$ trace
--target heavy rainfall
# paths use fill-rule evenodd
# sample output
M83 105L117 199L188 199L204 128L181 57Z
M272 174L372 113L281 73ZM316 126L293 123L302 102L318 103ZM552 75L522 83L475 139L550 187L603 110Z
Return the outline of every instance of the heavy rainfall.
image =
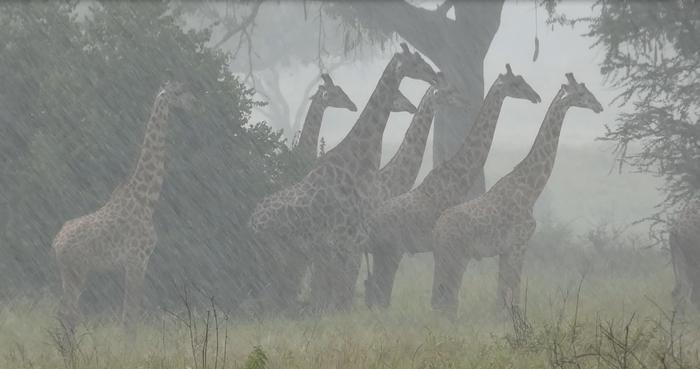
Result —
M695 0L649 1L478 0L309 1L240 0L227 2L70 0L0 2L0 368L187 368L192 369L333 368L534 368L687 369L700 367L700 57L700 7Z

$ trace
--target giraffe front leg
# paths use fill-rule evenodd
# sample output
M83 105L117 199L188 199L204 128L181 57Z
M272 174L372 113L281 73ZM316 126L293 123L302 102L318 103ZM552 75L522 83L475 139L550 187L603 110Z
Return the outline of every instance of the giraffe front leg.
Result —
M362 250L366 250L369 242L369 239L367 234L360 225L356 225L352 232L348 234L336 250L340 259L339 264L341 267L341 272L337 280L338 284L334 290L334 299L333 304L335 308L341 311L347 311L351 309L353 304L357 282L362 262Z
M371 279L365 285L366 303L369 308L376 306L382 308L388 308L390 304L395 276L402 258L402 253L395 247L388 245L380 250L376 250L373 256Z
M124 296L122 312L122 324L130 325L138 319L141 312L141 306L143 298L143 288L148 259L144 261L138 261L128 262L124 268L125 281Z
M337 286L332 291L332 304L335 309L341 311L349 311L352 307L358 278L361 265L361 255L351 250L350 251L341 256L341 260L339 264L341 268L337 281Z
M312 311L317 314L325 312L329 307L331 299L331 291L333 287L332 279L334 274L337 270L338 265L333 256L328 244L323 244L315 250L311 267L310 290L310 302Z
M431 303L434 310L445 313L450 318L456 318L459 299L459 291L461 287L463 275L465 271L468 260L462 252L445 247L436 247L434 254L435 265L434 266L434 274Z
M498 305L502 309L510 310L511 309L519 309L520 297L520 289L523 260L522 256L513 251L499 255L498 289L497 296L499 300Z
M278 263L279 270L272 271L273 277L273 287L271 291L275 294L271 298L274 302L274 309L289 312L297 308L298 297L301 291L304 275L309 266L309 261L306 253L302 252L296 243L291 243L284 253L283 257L279 258Z
M536 228L536 223L533 217L530 216L523 222L515 226L512 232L512 236L504 246L507 250L499 254L499 266L497 298L497 306L512 313L519 312L520 306L521 282L521 278L524 261L524 255L526 247Z

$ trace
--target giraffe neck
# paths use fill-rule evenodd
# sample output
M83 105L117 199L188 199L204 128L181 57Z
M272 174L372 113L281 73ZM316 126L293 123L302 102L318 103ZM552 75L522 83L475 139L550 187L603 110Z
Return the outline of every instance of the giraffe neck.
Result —
M531 209L544 188L551 174L554 165L557 152L559 139L564 119L570 105L562 103L559 93L550 105L529 153L512 171L496 183L492 189L494 193L503 195L507 193L516 205L524 208ZM517 187L517 191L512 190Z
M165 172L165 132L168 122L169 104L161 92L156 98L150 117L146 126L144 138L141 148L141 151L134 172L127 180L121 192L125 195L136 199L136 203L144 207L151 213L159 198Z
M492 143L498 118L506 96L502 89L500 84L494 83L488 92L481 106L476 119L460 149L449 159L431 171L418 188L421 191L432 198L434 204L441 210L463 201L479 174L485 162Z
M379 182L386 193L386 197L393 197L408 191L414 183L420 169L427 141L434 115L434 101L432 97L436 88L431 86L424 95L412 120L406 132L403 140L397 152L387 164L379 170L378 174Z
M399 85L400 79L397 71L398 58L394 57L386 67L376 87L356 123L344 139L324 156L325 160L337 162L353 174L361 174L378 170L381 157L381 142L388 119L392 102Z
M320 97L314 96L311 101L297 145L295 146L293 150L307 158L315 159L318 154L318 142L323 115L326 108Z

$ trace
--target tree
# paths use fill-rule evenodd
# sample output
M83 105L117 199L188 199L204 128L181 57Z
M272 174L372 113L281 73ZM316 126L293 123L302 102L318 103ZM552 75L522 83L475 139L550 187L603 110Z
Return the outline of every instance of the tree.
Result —
M601 73L607 77L610 84L621 90L615 101L630 110L619 115L614 125L608 125L604 139L617 143L617 155L621 168L626 165L641 172L650 173L665 179L665 199L654 218L657 225L663 223L661 214L697 195L700 188L700 4L691 0L642 2L638 1L615 2L598 0L594 5L597 14L587 19L569 19L564 15L556 13L555 2L551 1L549 5L552 20L562 23L586 22L589 28L586 35L594 40L594 45L605 48L605 57L601 65Z
M433 11L412 4L403 0L394 0L381 2L357 2L335 3L331 9L332 13L342 18L348 25L370 30L375 40L380 40L395 34L406 40L413 46L436 64L438 68L449 76L455 87L463 91L467 99L473 104L466 114L459 109L443 107L437 112L434 125L434 166L452 156L461 145L478 112L478 108L484 96L483 62L494 36L500 25L500 18L504 0L484 1L460 1L448 0L443 2ZM481 179L473 190L472 195L483 193L485 185L482 172ZM454 20L447 15L452 8L454 12Z
M0 276L4 281L0 295L11 293L8 289L34 290L57 280L49 249L52 239L64 221L97 209L126 175L135 161L153 99L161 83L170 77L168 70L178 79L185 80L198 100L194 112L173 117L168 135L169 154L168 171L156 216L159 242L150 263L147 278L151 302L161 304L177 298L182 282L188 281L222 301L236 302L245 280L248 236L245 225L252 208L263 196L285 184L287 150L280 135L264 124L249 124L251 109L256 105L251 90L229 71L229 56L210 47L211 31L183 31L180 14L171 10L166 2L128 3L104 1L91 8L87 17L78 19L73 6L55 2L0 5L0 17L0 135L0 185L3 189L0 210ZM104 278L89 288L87 299L104 289L106 281L118 278ZM101 301L120 301L117 291L108 287Z
M349 59L343 44L342 34L338 30L339 22L325 15L326 4L312 3L253 0L224 3L179 3L176 7L185 13L195 29L210 28L212 32L212 46L228 52L232 57L231 69L243 77L244 82L255 89L256 94L268 104L257 109L273 127L284 130L283 134L291 141L303 122L309 98L321 79L314 78L305 86L299 86L298 91L301 97L299 106L294 106L282 92L280 70L284 68L302 70L311 67L318 68L318 77L323 72L330 72L342 65L352 62L358 54Z
M289 55L278 60L287 60L298 55L315 55L315 61L321 64L323 56L347 58L349 52L359 50L364 45L383 45L387 40L397 35L406 40L436 64L438 68L449 75L456 88L460 89L473 104L466 114L462 110L451 108L442 108L436 116L434 134L434 165L449 158L461 145L478 111L478 107L484 96L483 61L500 23L500 17L504 0L480 1L444 1L434 10L429 10L403 0L346 2L330 1L315 3L304 1L295 5L284 4L288 8L297 10L285 12L270 8L264 21L268 25L257 27L255 33L263 30L266 37L261 37L259 42L251 41L252 27L249 31L241 25L255 25L255 16L262 17L255 9L265 0L256 0L251 2L244 1L239 3L253 3L253 10L239 12L234 21L229 21L229 31L223 34L228 37L238 35L240 40L248 41L246 45L251 48L253 44L264 49L282 50ZM302 16L306 19L317 16L319 30L313 40L318 40L318 44L310 42L315 30L298 31L308 26L308 22L300 23ZM257 58L250 66L251 71L259 63L263 66L275 57ZM485 185L483 175L473 194L483 193ZM274 40L280 37L286 41L283 45L294 45L293 48L277 46L283 43L262 40ZM287 27L280 31L274 25L292 24L301 25L293 28ZM274 115L281 116L288 114L284 106ZM332 23L322 13L330 15L336 21ZM290 35L301 35L291 43ZM454 9L454 19L447 15ZM342 24L342 29L337 26L338 22ZM248 61L253 60L249 54Z

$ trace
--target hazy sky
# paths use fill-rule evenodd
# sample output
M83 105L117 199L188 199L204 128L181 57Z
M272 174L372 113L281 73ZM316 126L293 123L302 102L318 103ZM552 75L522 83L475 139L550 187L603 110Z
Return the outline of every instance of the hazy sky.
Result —
M485 61L485 84L487 89L498 74L504 72L506 63L511 63L515 73L523 75L544 99L538 106L522 101L509 100L504 105L495 141L497 145L508 143L529 146L549 103L561 84L565 82L564 72L573 72L578 80L584 82L606 107L606 111L596 116L591 112L572 109L568 115L561 141L568 143L589 143L603 132L603 122L613 122L616 109L608 107L607 103L614 97L614 92L603 86L598 64L601 54L599 50L589 48L593 40L581 36L586 27L580 26L575 29L558 26L553 30L546 23L547 13L542 7L538 11L538 32L540 43L540 53L537 62L532 62L535 31L535 13L532 1L506 1L503 11L501 25ZM338 69L332 73L334 80L345 89L361 109L370 95L387 61L387 56L364 62L360 61ZM347 132L359 114L333 109L328 109L321 134L331 146L338 142ZM314 65L302 70L291 69L283 71L284 91L294 108L299 100L298 86L304 86L318 73ZM392 114L385 137L388 142L399 142L410 121L410 114ZM417 105L428 84L406 78L401 86L402 92ZM579 1L565 3L559 7L562 11L571 16L591 14L590 3Z
M604 123L613 123L617 107L608 105L615 95L614 91L605 87L598 66L602 52L598 49L591 49L592 39L580 36L587 29L583 24L575 28L555 26L554 30L546 24L547 14L543 8L538 9L537 25L540 44L539 59L532 63L535 32L535 11L532 1L510 1L505 2L502 14L501 25L484 63L486 90L498 74L504 72L506 63L510 63L515 73L523 75L544 100L538 106L522 100L507 100L503 108L494 142L494 150L504 145L522 149L524 154L532 143L549 103L565 79L565 72L573 72L578 81L584 82L603 104L606 111L597 115L591 112L574 108L568 113L561 139L564 145L590 144L604 132ZM342 86L362 110L387 62L389 56L381 56L365 62L359 61L335 70L332 75L336 83ZM326 113L321 134L326 140L328 147L332 147L344 137L359 114L337 109L329 109ZM318 73L315 65L301 69L295 68L282 71L283 89L294 110L299 102L298 86L305 86ZM391 116L385 135L387 150L385 157L391 155L391 150L396 148L410 122L411 116L406 113L398 113ZM404 78L401 87L402 92L417 105L427 86L424 82ZM560 5L560 10L570 16L583 16L591 14L591 2L571 1ZM256 119L263 119L262 115L255 115ZM478 110L478 102L473 108Z
M532 144L550 102L562 84L567 82L564 73L573 72L578 82L584 82L606 109L600 114L577 108L569 109L561 136L560 151L547 191L551 191L559 214L566 208L571 209L570 219L579 213L596 214L615 207L625 221L631 221L651 211L651 207L659 200L655 187L658 183L649 176L629 175L620 176L608 170L614 166L614 157L611 152L612 144L594 140L605 132L603 124L613 124L619 109L609 103L616 95L614 90L605 86L599 67L604 51L590 47L594 40L583 36L587 27L583 24L573 28L566 26L548 26L546 9L538 8L537 24L540 49L538 61L533 62L535 27L535 12L533 2L509 0L504 5L500 26L485 60L485 88L488 89L499 73L505 72L505 63L511 63L514 73L523 75L544 100L536 105L526 101L509 99L504 103L490 154L486 164L487 183L492 183L506 173L524 157ZM332 72L333 80L344 89L362 110L389 58L388 54L365 61L357 61ZM325 138L328 147L332 147L340 141L351 128L359 114L339 109L327 109L320 135ZM282 71L283 89L293 111L300 101L299 86L306 86L318 73L317 67L312 65L302 69L292 68ZM383 163L391 158L401 141L411 119L409 113L393 113L390 118L384 137ZM569 1L559 5L559 10L571 17L592 15L591 1ZM406 78L401 85L401 90L414 104L418 104L428 85L422 82ZM571 155L587 155L576 147L601 152L594 161L597 167L580 167L577 171L561 167L582 161ZM419 181L431 167L432 150L428 147ZM577 196L571 197L569 191L576 186ZM625 204L618 208L615 200ZM256 119L265 119L260 115L255 115ZM478 109L479 101L473 108Z

